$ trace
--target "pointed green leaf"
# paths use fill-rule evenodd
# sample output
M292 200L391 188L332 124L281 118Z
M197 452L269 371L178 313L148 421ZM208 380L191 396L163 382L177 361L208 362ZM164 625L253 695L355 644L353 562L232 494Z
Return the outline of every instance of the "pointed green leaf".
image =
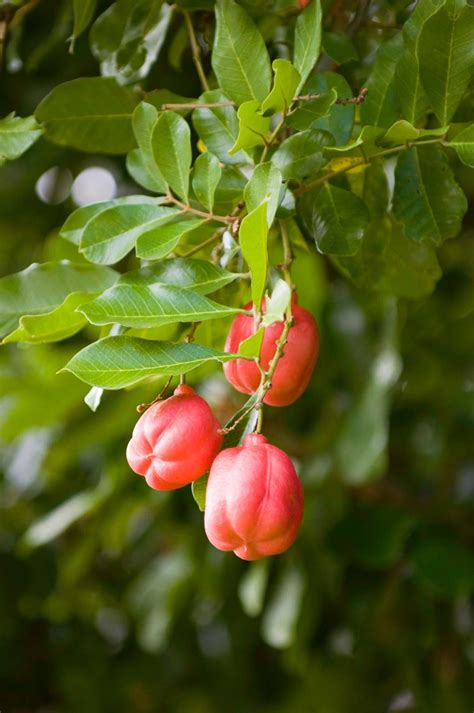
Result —
M221 305L194 291L175 286L159 284L142 285L119 283L92 301L77 309L93 324L101 325L115 323L128 327L141 329L156 327L172 323L202 321L234 315L241 310Z
M315 175L328 162L323 153L323 148L333 143L333 137L327 132L316 130L306 130L293 135L282 142L272 157L272 163L279 168L284 179L291 179L300 180Z
M203 93L198 102L205 103L218 103L224 105L216 107L204 107L194 110L192 118L194 127L207 149L218 157L222 163L229 164L250 163L250 159L244 151L240 151L231 156L228 152L236 142L239 131L239 123L236 111L227 97L218 89Z
M193 171L192 182L193 191L199 201L207 210L212 211L214 204L214 195L222 173L219 161L215 156L207 151L199 156L195 162Z
M73 31L73 37L76 38L86 29L92 20L97 6L97 0L74 0L73 5L74 18Z
M358 288L410 299L421 299L430 294L441 276L441 272L434 247L426 243L415 243L406 236L402 225L396 222L380 210L379 215L371 223L364 234L360 251L352 257L338 258L337 262L346 276L351 278Z
M292 126L301 130L309 128L315 128L327 131L333 135L337 144L345 144L351 136L354 121L355 111L354 105L338 105L334 103L338 97L347 98L352 96L351 88L343 76L332 72L321 72L311 76L301 91L303 95L322 95L319 99L302 102L296 112L289 117L288 123Z
M211 293L225 286L239 277L239 273L230 272L209 261L190 258L172 258L123 274L120 279L120 284L143 285L163 284L168 285L178 285L182 287L191 289L202 294Z
M292 103L301 79L300 75L290 61L283 59L277 59L273 61L272 66L274 73L274 79L273 86L271 91L262 104L261 108L262 114L269 115L279 112L287 112Z
M301 90L317 61L320 53L321 39L321 32L322 14L320 0L312 0L302 12L301 12L296 21L294 50L294 56L293 63L299 73L301 78L297 90L297 94Z
M436 146L413 148L399 155L395 172L395 185L393 199L393 212L397 219L404 225L407 236L416 242L431 241L438 244L449 238L455 237L461 228L462 219L467 209L466 197L456 182L446 156L440 147Z
M273 222L278 207L282 181L282 176L278 168L272 162L267 162L262 164L258 164L244 190L244 197L247 209L250 212L259 207L263 202L267 201L267 225L270 227Z
M403 47L403 41L401 33L397 33L394 37L380 45L378 49L374 66L366 85L369 94L361 107L361 117L363 124L387 128L395 122L399 115L394 79L396 67Z
M265 332L263 327L249 337L242 341L239 346L239 354L244 357L254 358L258 359L259 358L264 336Z
M454 138L450 140L449 145L456 150L459 158L464 164L474 169L474 124L456 134Z
M325 53L339 65L345 64L351 61L359 59L359 55L350 37L346 34L335 32L324 32L322 38L322 46Z
M71 213L66 220L59 233L62 238L78 246L81 242L84 231L86 227L93 217L113 206L129 204L144 204L157 205L156 198L145 196L125 196L117 199L95 203L80 207Z
M234 155L241 149L248 149L256 146L265 144L265 139L270 127L270 117L266 117L262 115L260 102L256 100L245 102L239 107L237 114L239 122L239 131L238 136L234 144L229 151L229 155Z
M140 169L140 164L145 172L145 177L149 184L153 186L152 190L159 193L166 193L168 189L167 184L156 162L153 149L152 139L154 130L157 123L159 114L156 108L152 105L146 102L141 102L134 111L132 118L132 125L134 133L139 149L136 149L127 155L127 167L132 176L135 177ZM143 186L143 179L139 183ZM131 172L135 170L135 175Z
M446 0L442 7L424 23L418 43L418 54L421 82L436 116L442 125L448 124L452 118L472 79L474 66L474 8L458 0Z
M238 104L252 100L263 101L270 89L271 79L271 72L269 56L262 36L244 9L232 0L217 0L216 7L216 31L212 55L212 65L220 86L227 96Z
M268 261L267 240L269 227L267 221L267 201L265 201L246 216L241 223L239 234L242 253L248 265L251 275L251 282L252 300L257 309L260 309L265 289L266 282Z
M23 118L17 117L12 113L0 120L0 162L3 160L13 160L19 157L26 151L36 142L43 132L42 127L38 124L33 116Z
M46 137L54 143L90 152L117 154L124 154L133 148L134 143L131 120L133 112L139 100L137 95L131 89L119 86L114 79L98 77L85 77L66 82L57 86L44 98L35 111L36 120L44 125Z
M178 213L177 209L146 203L141 204L125 204L115 205L95 215L87 224L83 232L80 246L80 250L89 261L99 264L113 264L122 259L135 245L138 238L170 220Z
M192 158L190 134L190 129L185 119L175 112L168 111L161 113L156 123L152 136L153 154L156 162L165 180L178 195L186 201L188 200L189 182L189 175Z
M341 255L353 255L359 250L364 231L369 221L369 215L365 203L353 193L326 183L321 188L306 194L303 198L300 205L303 219L309 232L315 240L318 249L322 254Z
M74 356L64 368L83 381L91 385L114 390L132 385L147 377L166 376L177 376L212 361L226 362L236 358L236 356L194 343L183 343L157 342L125 336L105 337L89 345Z
M158 260L166 256L176 248L183 237L205 223L205 220L188 214L179 213L175 213L175 217L170 220L158 224L140 235L136 247L136 252L137 256L143 259Z
M90 265L74 264L65 260L60 262L52 262L40 264L34 263L24 270L20 272L0 279L0 336L6 335L18 326L19 319L25 315L45 314L60 306L71 292L85 292L89 293L100 292L114 284L117 278L117 273L109 268Z
M395 69L395 87L403 116L414 125L421 121L429 108L429 102L421 83L418 58L418 46L422 28L427 19L436 12L444 0L424 0L424 2L419 2L403 27L402 34L404 43L404 47Z
M408 122L404 120L399 120L392 125L380 140L380 143L389 143L402 144L407 141L413 141L423 137L436 136L442 137L447 133L449 126L440 127L431 129L417 129Z
M192 494L195 501L200 511L204 512L205 508L205 504L207 485L209 474L205 474L205 475L192 482L191 487Z
M61 305L48 312L38 315L26 315L20 318L19 327L4 338L3 343L15 342L42 343L56 342L67 338L78 332L88 323L83 315L75 311L77 307L93 299L97 295L93 293L89 294L85 292L74 292L67 296Z

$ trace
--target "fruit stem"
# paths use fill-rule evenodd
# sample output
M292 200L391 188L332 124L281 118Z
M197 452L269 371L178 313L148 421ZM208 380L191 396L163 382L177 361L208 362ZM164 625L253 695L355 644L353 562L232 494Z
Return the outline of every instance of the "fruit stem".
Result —
M258 434L260 434L262 430L263 422L263 406L261 403L259 407L257 410L257 420L256 427L254 432Z
M144 403L137 405L136 409L139 414L143 413L154 404L159 401L163 399L165 393L169 387L171 383L173 377L171 375L167 380L164 386L160 392L157 396L153 401L148 403Z

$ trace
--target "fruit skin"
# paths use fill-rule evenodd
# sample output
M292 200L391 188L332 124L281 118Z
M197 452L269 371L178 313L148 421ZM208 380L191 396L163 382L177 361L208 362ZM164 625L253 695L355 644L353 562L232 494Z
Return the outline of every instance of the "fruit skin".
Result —
M217 457L212 465L206 490L205 529L208 539L218 550L233 551L239 558L250 561L281 553L288 549L296 538L303 514L303 488L290 458L280 449L268 443L266 438L259 434L251 434L246 437L243 446L223 450Z
M192 388L183 384L176 388L173 396L164 401L158 402L149 407L136 424L126 454L129 465L136 473L145 476L146 481L151 488L159 490L171 490L179 488L190 483L208 471L222 444L223 436L220 432L220 425L206 401L194 392Z
M272 387L265 396L264 403L273 406L286 406L298 399L306 389L317 361L319 350L319 332L316 322L311 314L297 304L296 296L294 294L292 308L294 324L289 331L287 344L272 379ZM240 392L251 394L256 391L260 383L261 375L257 365L254 361L238 359L226 363L223 368L227 380ZM225 345L225 352L238 353L240 343L252 335L255 330L253 317L239 314L232 323ZM260 358L260 364L266 371L276 350L276 344L284 328L283 322L276 322L265 329ZM248 304L244 309L250 310L253 304Z

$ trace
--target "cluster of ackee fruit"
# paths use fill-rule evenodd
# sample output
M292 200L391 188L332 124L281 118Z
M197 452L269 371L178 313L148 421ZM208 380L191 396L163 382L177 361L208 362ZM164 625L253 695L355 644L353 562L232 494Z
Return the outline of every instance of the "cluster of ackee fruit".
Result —
M206 495L204 524L208 539L218 550L231 551L244 560L253 560L283 552L294 543L303 515L303 489L292 462L286 453L268 442L261 433L249 433L241 446L222 450L223 436L221 426L206 401L188 385L180 384L169 399L152 404L137 422L127 449L127 457L130 467L137 473L144 476L149 486L158 490L173 490L189 484L209 471ZM282 355L271 380L271 386L262 401L273 406L285 406L299 398L308 385L319 352L319 334L316 322L310 313L298 305L294 295L292 310L293 320ZM228 381L240 392L252 394L260 387L261 371L255 361L239 359L224 364L224 372ZM241 342L254 333L255 325L253 317L242 314L236 317L230 329L225 348L228 353L237 353ZM267 372L284 327L283 322L276 322L265 329L259 365Z

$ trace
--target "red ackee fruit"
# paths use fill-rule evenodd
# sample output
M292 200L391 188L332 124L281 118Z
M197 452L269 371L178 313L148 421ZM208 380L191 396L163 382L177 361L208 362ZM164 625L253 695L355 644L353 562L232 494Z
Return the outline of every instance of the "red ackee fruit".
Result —
M149 486L158 490L171 490L187 485L204 474L210 467L222 444L223 437L220 431L220 425L206 401L194 392L190 386L179 385L172 396L166 400L155 403L142 415L135 426L132 437L127 448L127 459L131 468L137 473L144 476Z
M264 403L273 406L287 406L300 397L307 387L317 360L319 349L319 332L316 322L311 314L297 304L296 296L294 294L292 308L294 323L289 332L288 340L271 381L272 387L265 396ZM249 394L255 393L260 383L261 374L256 363L250 360L238 359L225 363L224 372L227 379L238 391ZM255 322L253 317L241 314L233 320L225 346L225 352L238 353L240 343L255 333ZM265 329L259 364L267 370L276 350L276 343L281 335L284 326L282 322L276 322ZM250 310L253 306L249 304L244 308Z
M303 512L303 488L291 460L282 450L268 443L263 435L251 434L246 437L243 446L224 450L216 458L211 469L207 486L205 513L205 531L210 542L218 549L225 551L233 550L239 558L250 561L284 552L292 545L297 535Z

